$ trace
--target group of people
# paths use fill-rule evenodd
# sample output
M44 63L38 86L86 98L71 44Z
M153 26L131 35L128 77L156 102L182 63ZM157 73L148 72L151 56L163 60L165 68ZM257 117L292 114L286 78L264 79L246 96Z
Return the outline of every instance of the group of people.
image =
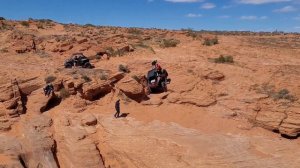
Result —
M164 82L169 82L167 81L168 79L168 73L164 68L163 70L159 64L158 64L157 60L153 60L155 61L152 61L152 70L156 70L155 71L157 78L157 80L158 84L162 84Z

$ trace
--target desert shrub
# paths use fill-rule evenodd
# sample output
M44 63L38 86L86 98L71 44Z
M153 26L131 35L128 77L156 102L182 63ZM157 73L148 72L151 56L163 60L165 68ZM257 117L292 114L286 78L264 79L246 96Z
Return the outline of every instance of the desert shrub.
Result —
M164 48L175 47L180 43L180 41L175 39L163 39L161 42L160 47Z
M120 64L118 67L118 69L120 72L129 73L130 71L127 65Z
M107 80L108 79L108 75L105 73L100 73L100 79L103 80Z
M93 80L89 79L91 78L86 75L84 75L81 77L85 82L89 82Z
M127 32L127 33L136 35L140 35L144 33L140 30L136 28L129 28Z
M107 52L108 56L115 56L115 51L112 47L108 47L104 50Z
M192 37L194 39L198 37L198 33L192 29L190 28L188 29L183 29L183 31L186 31L186 36L188 37Z
M3 17L0 17L0 20L7 20Z
M56 80L56 77L52 75L50 75L48 76L43 80L47 83L50 83Z
M203 44L203 45L208 46L212 46L218 44L219 44L218 38L216 37L212 38L213 39L209 38L205 38Z
M231 56L224 56L222 55L217 58L215 58L212 60L216 63L234 63L233 57Z
M21 25L25 27L29 27L29 22L27 21L21 21Z
M254 87L258 94L259 93L265 94L267 95L274 100L278 100L282 99L289 100L291 102L293 102L297 100L297 97L296 97L290 93L291 92L287 89L282 89L278 91L276 91L274 86L272 85L267 84L263 84L260 88L258 85L254 86Z
M290 94L289 90L285 89L282 89L276 93L275 92L272 96L275 100L284 99L288 100L293 102L294 101L296 100L296 96L295 98L294 96Z
M64 88L62 88L61 90L60 88L59 94L60 92L59 96L60 94L60 98L65 99L69 97L70 97L70 93Z

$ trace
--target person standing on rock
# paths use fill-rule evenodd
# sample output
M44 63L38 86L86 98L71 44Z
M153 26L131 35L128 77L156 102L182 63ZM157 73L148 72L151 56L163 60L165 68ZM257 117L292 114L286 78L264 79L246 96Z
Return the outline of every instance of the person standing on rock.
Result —
M115 108L116 112L114 115L115 118L119 118L120 116L120 99L118 99L115 104Z

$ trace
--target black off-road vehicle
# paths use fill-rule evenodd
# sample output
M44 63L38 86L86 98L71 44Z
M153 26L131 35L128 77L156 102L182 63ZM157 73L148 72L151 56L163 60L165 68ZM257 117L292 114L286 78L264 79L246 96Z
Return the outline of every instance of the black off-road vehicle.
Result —
M150 92L150 93L159 92L166 92L167 90L167 84L170 84L171 80L171 79L168 78L168 72L164 69L160 72L155 69L153 69L149 71L147 75L147 80L148 88Z
M72 68L73 66L85 68L91 68L89 69L93 68L93 67L89 61L89 59L81 53L75 53L77 54L73 54L70 59L66 60L64 64L65 68Z

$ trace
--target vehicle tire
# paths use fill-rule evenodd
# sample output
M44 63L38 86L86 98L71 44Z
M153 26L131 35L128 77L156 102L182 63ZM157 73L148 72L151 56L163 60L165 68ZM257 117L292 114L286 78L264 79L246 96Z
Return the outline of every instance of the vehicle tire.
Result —
M69 63L67 63L63 66L65 66L65 68L72 68L72 65Z
M91 69L92 67L92 65L88 62L84 64L83 68L86 68Z

